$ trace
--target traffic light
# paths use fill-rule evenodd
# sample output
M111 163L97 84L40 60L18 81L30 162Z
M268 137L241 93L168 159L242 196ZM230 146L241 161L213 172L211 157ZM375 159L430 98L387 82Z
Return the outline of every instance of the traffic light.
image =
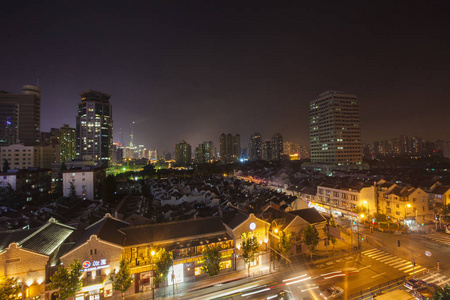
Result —
M398 247L400 247L400 240L398 240Z

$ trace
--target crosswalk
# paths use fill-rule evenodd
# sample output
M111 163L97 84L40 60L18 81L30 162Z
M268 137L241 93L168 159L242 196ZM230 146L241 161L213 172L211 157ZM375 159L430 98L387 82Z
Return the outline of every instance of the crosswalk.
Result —
M396 269L408 274L408 275L412 275L424 272L424 271L428 269L417 264L414 266L412 262L396 256L390 254L384 251L374 248L360 253L378 261Z
M423 235L423 237L435 241L441 244L445 244L449 246L450 246L450 235L446 234L438 233L434 233L430 234Z
M450 278L447 277L447 276L437 273L435 274L429 274L422 277L420 277L420 279L428 283L432 283L437 285L441 287L443 287L448 284L450 284Z

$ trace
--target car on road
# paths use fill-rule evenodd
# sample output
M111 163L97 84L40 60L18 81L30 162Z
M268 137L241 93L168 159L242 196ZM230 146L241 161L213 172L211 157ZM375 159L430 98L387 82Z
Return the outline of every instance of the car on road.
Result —
M295 299L291 291L287 290L284 290L282 291L277 294L277 298L275 299L284 300L293 300Z
M403 284L406 288L410 290L414 290L427 284L423 281L418 279L407 279L409 280L405 280Z
M344 291L341 287L337 286L332 286L327 288L323 291L320 294L322 298L327 300L330 299L339 299L343 297L344 295Z

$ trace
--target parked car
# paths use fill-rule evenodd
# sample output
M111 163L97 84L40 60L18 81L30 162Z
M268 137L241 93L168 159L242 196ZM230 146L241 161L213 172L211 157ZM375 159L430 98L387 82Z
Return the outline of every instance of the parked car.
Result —
M322 292L320 294L322 297L323 298L327 300L330 299L338 299L343 297L344 295L344 291L341 287L337 286L334 286L327 288Z
M403 284L406 288L410 290L414 290L418 288L426 285L427 284L423 281L418 279L407 279L409 280L405 280Z
M277 294L277 298L275 299L284 300L293 300L295 299L291 291L287 290L284 290L282 291Z

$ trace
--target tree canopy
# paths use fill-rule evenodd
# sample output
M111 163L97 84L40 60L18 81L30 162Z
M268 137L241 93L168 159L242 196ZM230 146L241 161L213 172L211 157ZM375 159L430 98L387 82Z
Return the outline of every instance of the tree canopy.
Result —
M446 285L445 287L438 287L434 290L432 298L434 300L446 300L450 299L450 285Z
M168 273L170 268L173 264L172 255L163 248L161 248L155 255L155 284L157 285L161 283L162 282L167 280Z
M206 246L204 251L202 253L204 263L202 269L205 272L210 276L213 276L218 274L220 270L220 263L221 259L220 248L216 246L212 245L214 246Z
M241 245L241 249L242 253L241 255L244 261L248 266L248 274L250 277L250 265L255 259L258 252L258 244L256 236L250 233L246 234L247 233L242 233L241 238L242 240Z
M280 231L279 235L280 239L279 238L278 248L279 252L283 254L285 257L286 259L290 254L289 250L290 251L294 243L294 238L292 234L290 233L285 233L284 231Z
M16 299L17 295L21 292L21 286L18 282L17 278L5 277L1 278L0 279L0 300L5 300Z
M50 278L50 289L57 289L59 290L54 294L58 295L59 299L66 299L70 297L74 297L81 288L81 278L80 274L82 271L82 266L79 260L75 259L74 263L70 264L69 270L63 266L59 266L57 272L53 274Z
M312 260L312 253L315 248L319 242L319 234L315 226L313 225L308 224L306 228L303 231L303 241L307 246L310 252L311 258Z
M122 295L122 299L124 298L124 294L130 287L132 283L133 277L130 269L129 262L123 258L122 258L120 262L120 267L117 273L110 276L110 278L112 281L113 290L120 291Z

